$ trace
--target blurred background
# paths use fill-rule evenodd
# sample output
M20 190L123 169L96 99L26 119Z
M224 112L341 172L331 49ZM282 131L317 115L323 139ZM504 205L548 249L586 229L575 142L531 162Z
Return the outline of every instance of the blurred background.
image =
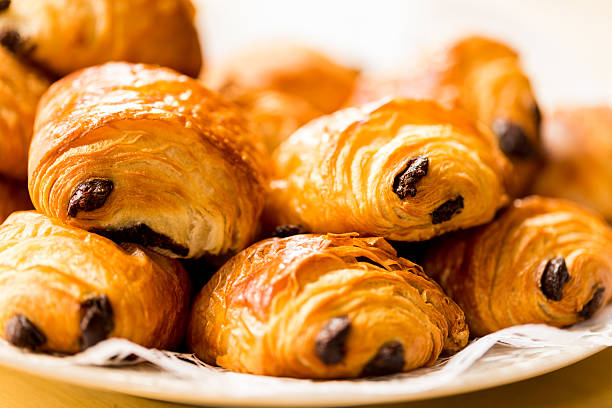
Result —
M312 46L329 54L340 61L374 72L395 72L410 64L421 54L465 34L485 34L506 41L520 52L543 108L584 103L612 102L612 1L608 0L317 0L300 1L283 0L194 0L199 10L197 19L208 64L213 64L248 46L272 40L294 42Z

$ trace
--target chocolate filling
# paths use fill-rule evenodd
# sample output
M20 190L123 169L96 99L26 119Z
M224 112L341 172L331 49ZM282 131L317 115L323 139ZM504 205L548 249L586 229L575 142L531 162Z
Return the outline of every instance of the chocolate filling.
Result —
M295 235L308 233L307 232L304 227L300 225L283 225L277 227L274 231L272 235L274 237L280 238L284 238Z
M509 157L520 158L527 158L532 156L535 154L535 150L522 127L505 119L497 119L493 124L492 128L494 133L497 135L500 149Z
M460 195L455 198L447 201L441 205L435 210L431 214L432 220L432 224L439 224L447 221L451 219L454 215L459 214L464 207L464 198Z
M1 45L10 51L15 54L22 52L24 47L24 42L22 38L19 33L13 30L6 30L0 33L0 45Z
M11 0L0 0L0 12L5 10L8 9L11 3Z
M97 179L91 179L81 182L77 187L69 201L67 213L70 217L76 217L79 211L89 212L102 207L105 203L107 199L114 189L114 184L111 180L95 178Z
M560 301L562 298L562 289L564 285L570 278L564 257L556 257L549 260L541 277L541 290L547 298L556 301Z
M103 236L117 243L128 242L136 243L148 247L154 247L168 250L179 256L188 256L189 249L177 243L169 237L154 231L145 224L138 224L131 227L116 229L92 229L90 232Z
M330 319L320 330L315 340L315 352L317 356L324 364L329 365L340 363L344 358L346 354L346 347L345 343L351 327L350 321L347 315Z
M387 375L403 371L403 368L405 364L403 345L399 342L395 341L385 343L376 354L364 367L361 373L361 375L366 377Z
M400 199L404 199L408 197L415 197L417 192L416 185L428 172L429 161L426 156L417 156L409 160L405 168L407 169L397 175L394 180L393 189Z
M80 345L82 350L86 349L107 338L109 334L113 331L114 327L113 311L109 300L106 295L96 296L85 301L81 304L80 315L80 328L81 332Z
M578 313L582 318L587 319L591 318L602 306L603 304L605 289L604 287L598 287L595 291L591 299L584 306Z
M5 334L7 341L17 347L32 350L36 350L46 343L46 337L40 329L26 317L20 314L16 314L5 324Z

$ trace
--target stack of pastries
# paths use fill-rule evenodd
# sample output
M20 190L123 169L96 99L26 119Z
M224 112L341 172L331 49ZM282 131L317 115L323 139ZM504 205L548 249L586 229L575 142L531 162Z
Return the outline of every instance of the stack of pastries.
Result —
M206 363L245 373L318 379L381 376L426 366L465 347L470 338L517 324L540 323L564 327L592 317L612 298L612 184L612 137L612 109L605 107L560 110L543 118L517 52L501 42L474 36L450 45L421 68L392 78L367 76L310 48L283 44L249 50L205 72L190 0L8 0L0 2L0 216L6 219L0 227L0 335L11 345L36 352L76 353L111 337L125 338L143 346L193 352ZM426 250L408 260L401 256L407 245L418 242ZM198 284L210 268L217 270L203 288Z

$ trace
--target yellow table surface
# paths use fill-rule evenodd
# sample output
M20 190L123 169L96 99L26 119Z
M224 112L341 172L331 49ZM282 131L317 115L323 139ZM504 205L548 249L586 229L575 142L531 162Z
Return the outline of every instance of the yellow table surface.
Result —
M566 368L532 379L496 388L455 396L411 403L384 405L389 408L433 408L446 407L495 408L514 407L520 404L523 407L554 407L558 408L581 407L605 408L612 406L612 347L601 352L587 359ZM133 408L186 407L185 405L164 403L108 392L95 391L58 382L50 381L9 369L0 367L0 408L39 408L80 407L95 408L110 407Z

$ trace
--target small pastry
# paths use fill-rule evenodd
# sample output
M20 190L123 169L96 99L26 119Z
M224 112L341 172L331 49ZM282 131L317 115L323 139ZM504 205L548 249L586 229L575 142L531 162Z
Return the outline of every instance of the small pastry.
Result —
M0 173L18 179L25 180L27 176L27 157L29 145L31 140L37 103L41 96L49 85L48 80L38 72L17 60L11 53L0 46Z
M267 174L266 149L249 127L239 108L204 87L197 81L167 69L139 64L110 63L77 72L55 83L40 102L30 154L29 169L29 189L35 208L70 225L99 233L118 242L135 242L172 257L198 258L204 255L223 255L241 250L251 243L262 207Z
M0 223L6 219L13 212L21 210L29 210L33 208L28 192L26 183L24 182L13 180L0 176Z
M196 78L200 71L202 59L198 36L193 22L195 11L189 0L2 0L0 14L0 43L21 56L57 75L62 76L81 68L110 61L124 61L157 64L169 67Z
M417 69L401 78L375 80L365 79L358 84L353 103L358 104L378 99L388 95L434 99L446 106L462 108L491 128L498 138L499 147L513 163L510 194L517 196L525 194L539 165L540 136L539 132L541 117L529 80L522 69L518 53L500 42L482 37L468 37L457 42L440 52L422 62Z
M488 225L442 238L428 253L424 265L426 272L440 283L445 290L464 310L472 333L481 336L513 325L543 323L559 327L564 327L589 318L606 304L612 295L612 229L598 216L568 201L531 196L522 200L517 200L494 221Z
M205 80L211 87L237 103L251 113L270 150L274 148L300 126L317 117L340 109L347 102L353 91L358 71L341 65L314 50L305 47L286 45L271 46L256 48L235 56L219 67L210 71Z
M612 107L600 106L558 110L545 118L543 125L542 142L547 161L543 169L536 177L534 192L542 195L569 199L595 209L609 221L612 221Z
M281 144L274 154L275 176L265 215L266 228L289 224L302 226L306 231L319 233L332 232L336 233L355 232L401 241L416 241L425 240L446 232L482 224L491 220L497 210L508 201L503 180L510 165L496 145L494 136L483 126L478 125L460 111L446 109L434 102L399 99L381 101L358 108L348 108L310 122Z
M181 343L188 314L190 284L186 273L178 261L166 258L131 244L119 246L104 238L63 224L36 212L18 212L11 215L0 227L0 325L2 337L15 346L38 351L73 353L89 347L109 337L121 337L147 347L172 349Z
M345 378L391 374L433 364L442 351L455 352L464 347L468 339L468 331L462 311L417 265L397 256L391 246L383 238L359 238L357 234L297 235L282 239L274 238L259 242L238 254L222 267L197 297L193 306L188 329L188 346L203 360L235 371L264 375L306 378Z

